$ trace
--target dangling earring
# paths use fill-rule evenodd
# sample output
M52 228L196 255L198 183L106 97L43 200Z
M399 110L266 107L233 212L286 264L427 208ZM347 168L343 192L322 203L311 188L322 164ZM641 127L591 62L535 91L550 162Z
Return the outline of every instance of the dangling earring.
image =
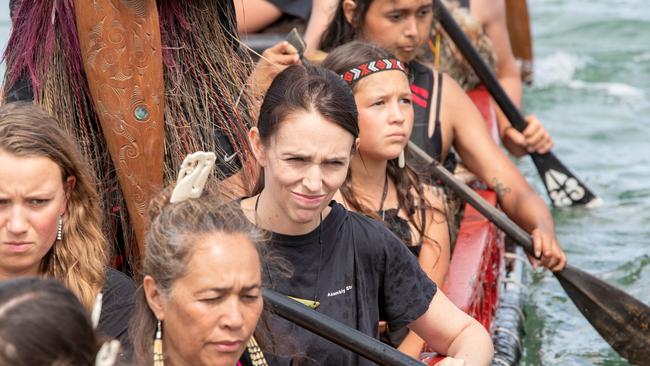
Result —
M399 168L404 168L405 166L405 156L404 151L403 149L400 153L400 155L398 157L398 164Z
M57 235L56 239L57 241L61 241L62 239L62 233L63 219L63 215L61 215L58 220Z
M163 350L162 339L162 325L160 319L157 322L157 328L153 344L153 366L164 366Z

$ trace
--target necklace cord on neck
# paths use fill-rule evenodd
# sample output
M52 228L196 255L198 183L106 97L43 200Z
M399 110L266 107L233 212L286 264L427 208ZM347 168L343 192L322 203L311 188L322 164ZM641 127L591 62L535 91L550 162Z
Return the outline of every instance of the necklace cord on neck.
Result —
M385 212L383 208L384 206L385 201L387 197L388 191L388 174L386 174L385 177L382 195L380 202L379 211L381 214L381 218L383 222L385 218Z
M318 296L318 292L320 280L320 274L322 265L323 255L322 229L323 219L322 210L319 214L318 236L319 248L319 257L314 291L313 300L315 306L314 309L316 309L319 305ZM256 198L254 207L255 225L261 228L259 225L258 214L258 210L261 194L261 192ZM268 261L265 261L265 267L268 274L269 281L272 288L276 290L274 283L268 263Z

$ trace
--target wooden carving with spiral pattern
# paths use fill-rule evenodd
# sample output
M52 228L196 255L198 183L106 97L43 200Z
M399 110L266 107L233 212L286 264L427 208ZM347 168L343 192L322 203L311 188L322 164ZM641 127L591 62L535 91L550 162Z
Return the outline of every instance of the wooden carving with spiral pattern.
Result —
M141 258L144 252L145 212L150 200L163 183L163 144L164 138L162 49L158 13L155 0L87 0L76 2L76 21L84 67L93 100L100 122L128 209L130 221L134 228Z

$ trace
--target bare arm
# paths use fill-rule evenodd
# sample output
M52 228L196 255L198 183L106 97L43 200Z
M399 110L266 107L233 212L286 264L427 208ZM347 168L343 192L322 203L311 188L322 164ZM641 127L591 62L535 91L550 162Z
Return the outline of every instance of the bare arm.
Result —
M507 25L505 0L472 0L470 10L472 15L478 19L480 23L484 25L486 33L492 42L496 59L495 72L500 84L517 108L521 109L522 99L522 83L519 69L512 51ZM549 134L538 120L529 121L529 126L524 130L523 134L512 128L510 122L495 103L499 133L504 145L510 153L519 157L534 151L541 153L549 152L553 144Z
M254 33L264 28L280 18L282 14L281 10L271 3L265 0L234 0L235 9L237 24L237 30L241 33Z
M458 359L464 360L467 365L478 366L491 364L493 354L493 346L489 335L483 326L474 319L456 307L442 292L438 291L433 298L427 311L419 318L410 324L409 328L415 332L426 341L429 346L439 353Z
M307 26L304 37L307 45L306 52L309 53L319 49L321 36L327 27L333 16L339 4L339 0L313 0L312 11Z
M541 198L532 188L514 165L490 137L481 115L471 101L463 91L452 79L447 77L445 83L442 112L445 119L452 124L454 146L469 169L481 179L493 190L497 192L500 205L506 214L525 230L533 236L536 252L543 254L542 265L551 269L556 270L563 268L566 260L563 252L556 239L554 224L549 209Z
M262 56L255 66L249 78L249 85L253 96L257 99L261 100L275 77L286 68L292 65L300 63L300 59L297 50L290 44L286 41L282 41L263 51Z
M429 187L425 187L425 195L427 200L432 207L426 210L426 215L425 236L422 241L422 247L418 259L420 265L429 278L435 282L439 287L443 286L449 266L450 256L450 242L448 225L444 211L444 206L442 201L442 197L438 197L431 193Z
M441 197L436 196L430 192L429 187L425 187L425 192L426 198L432 208L428 209L426 214L425 237L423 238L422 245L418 259L419 264L428 277L436 283L439 288L443 286L449 266L450 258L450 244L448 224L444 212L444 208ZM411 330L397 349L417 359L422 351L425 341Z

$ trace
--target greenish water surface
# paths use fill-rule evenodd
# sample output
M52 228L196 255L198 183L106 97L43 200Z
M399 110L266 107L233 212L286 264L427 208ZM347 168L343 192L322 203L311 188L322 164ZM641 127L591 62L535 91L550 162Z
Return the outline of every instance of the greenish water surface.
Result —
M526 90L525 109L540 117L552 134L556 142L555 152L590 188L604 199L604 205L595 209L566 209L553 211L559 238L572 264L620 287L646 303L650 303L650 5L646 0L529 0L536 56L536 83ZM545 272L533 273L529 301L526 311L528 316L523 365L627 365L596 333L569 300L553 276ZM5 45L9 34L10 24L6 0L0 0L0 45ZM545 192L531 162L526 158L517 163L539 192ZM4 75L4 67L0 64L0 75Z
M650 303L650 11L650 4L645 0L531 0L529 4L534 38L536 83L525 92L525 110L539 116L550 131L556 142L555 152L590 188L604 199L604 205L595 209L561 209L553 212L559 238L567 253L571 263L621 288L646 303ZM555 278L548 273L534 273L527 310L528 318L523 365L628 365L596 333L567 297ZM527 158L519 161L519 165L540 193L543 189L531 162Z

